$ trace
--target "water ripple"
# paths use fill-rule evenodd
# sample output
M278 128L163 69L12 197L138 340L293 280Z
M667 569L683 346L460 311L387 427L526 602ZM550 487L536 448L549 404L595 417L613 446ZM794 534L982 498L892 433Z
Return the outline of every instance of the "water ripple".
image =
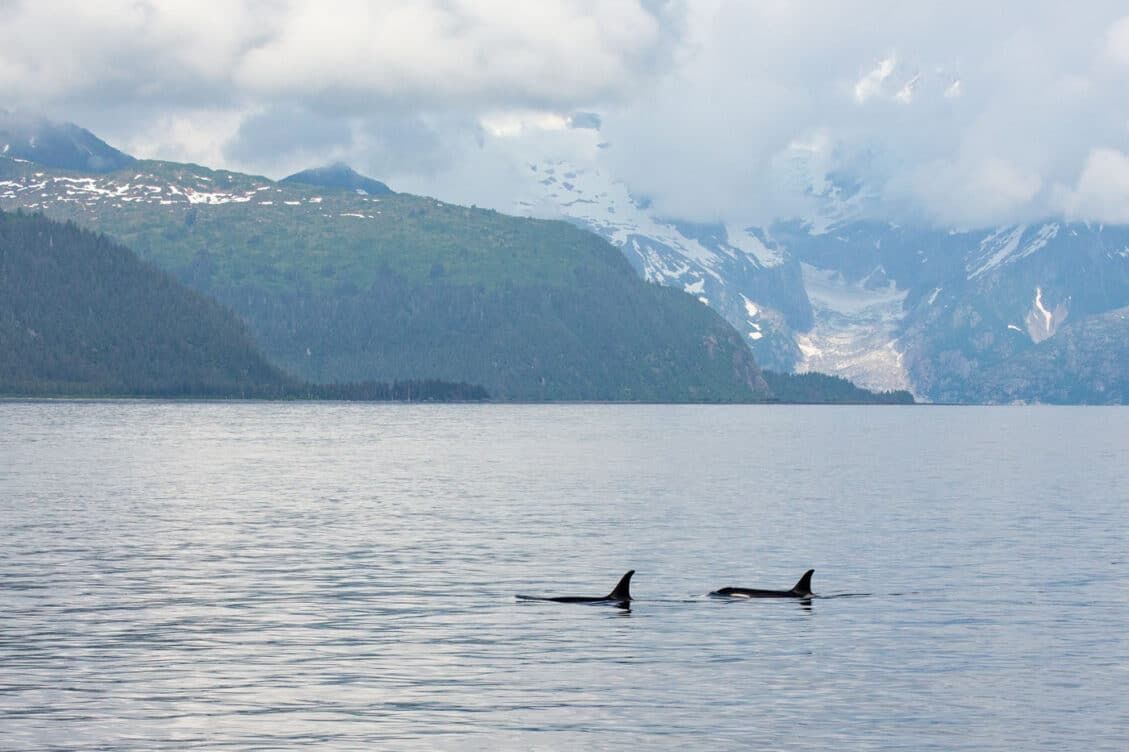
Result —
M1129 446L1129 432L1120 409L929 409L556 406L418 406L59 402L0 404L0 520L0 748L21 750L358 748L437 749L561 748L862 749L1121 749L1129 711L1120 688L1129 683L1129 570L1123 541L1129 472L1109 445ZM514 600L514 593L604 593L632 566L637 569L631 610ZM789 587L807 567L814 565L816 598L726 601L705 595L719 586ZM1040 436L1057 436L1055 461L1048 463Z

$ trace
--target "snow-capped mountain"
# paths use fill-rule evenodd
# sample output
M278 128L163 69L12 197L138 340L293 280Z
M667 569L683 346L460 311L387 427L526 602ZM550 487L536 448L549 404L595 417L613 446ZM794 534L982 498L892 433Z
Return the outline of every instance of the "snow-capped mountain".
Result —
M1127 401L1129 393L1106 386L1120 382L1108 354L1080 351L1102 338L1074 336L1069 351L1074 366L1060 365L1057 376L1028 372L1070 321L1083 330L1088 317L1102 317L1099 330L1108 338L1126 319L1108 314L1129 304L1129 227L1106 227L1060 221L960 232L906 227L861 218L866 191L843 178L812 177L803 149L782 167L813 200L811 216L763 227L690 224L660 217L596 160L584 163L556 160L531 161L510 211L521 214L562 217L593 230L619 246L646 279L685 290L717 310L745 335L763 368L797 372L815 371L843 376L871 390L907 389L923 399L950 402L1062 401L1064 393L1085 401ZM1129 373L1129 362L1116 367Z

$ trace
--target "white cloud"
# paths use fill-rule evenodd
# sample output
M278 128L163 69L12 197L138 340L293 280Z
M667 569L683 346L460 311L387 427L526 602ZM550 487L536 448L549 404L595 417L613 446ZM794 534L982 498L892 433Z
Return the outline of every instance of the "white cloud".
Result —
M213 108L218 100L247 102L300 101L354 113L371 109L373 102L403 101L426 107L595 102L623 96L640 76L657 71L664 32L657 17L635 0L539 0L535 3L473 0L254 0L203 5L189 0L70 2L16 1L0 26L0 91L24 107L47 106L108 94L116 105L161 101L171 105L199 95Z
M919 219L959 227L1036 219L1057 212L1048 186L1072 182L1094 145L1111 144L1129 151L1129 99L1124 98L1124 74L1100 49L1123 10L1119 3L1098 1L1075 7L1047 1L983 4L968 1L903 3L850 1L828 4L798 0L787 3L726 3L691 14L689 56L660 83L647 107L606 114L603 128L617 148L610 155L617 172L669 214L683 212L694 218L762 222L819 202L812 187L849 177L873 197L855 207L868 215L901 221ZM826 135L820 158L799 164L791 146L816 132ZM779 167L784 164L815 171L800 178Z
M164 116L155 117L147 128L133 131L119 146L132 155L142 158L159 158L173 161L194 163L212 167L221 166L224 162L223 144L236 134L243 119L242 113L229 111L201 111L178 112Z
M481 125L491 135L504 138L517 137L532 129L542 131L558 131L566 129L570 123L568 117L552 112L518 111L511 110L493 113L486 113L480 120Z
M485 186L501 197L513 161L536 149L568 151L567 116L578 110L599 114L600 139L613 145L590 156L672 217L746 224L810 211L829 195L844 197L843 179L852 184L854 209L890 219L920 218L964 226L1028 219L1066 210L1099 220L1123 215L1097 187L1112 189L1113 154L1129 154L1129 100L1124 95L1129 67L1129 20L1122 0L1066 4L1053 0L895 2L891 0L767 0L763 2L656 0L319 0L246 0L204 5L186 0L104 0L99 3L8 1L0 31L0 105L79 122L116 144L148 156L187 158L279 176L304 163L340 158L433 195L469 198Z
M1120 65L1129 66L1129 16L1125 16L1111 26L1106 37L1106 52L1111 59Z
M1129 223L1129 154L1113 148L1097 148L1091 151L1075 186L1071 188L1059 186L1056 192L1056 201L1064 214L1073 219L1118 223Z
M882 59L876 67L861 78L854 86L854 94L856 102L863 104L868 100L881 94L887 81L894 72L896 61L894 57Z
M1044 187L1040 176L1005 159L990 157L985 159L968 158L954 162L938 161L922 165L914 172L894 180L888 186L894 200L904 200L906 195L928 208L926 218L936 224L958 228L963 228L1022 221L1025 217L1026 209Z

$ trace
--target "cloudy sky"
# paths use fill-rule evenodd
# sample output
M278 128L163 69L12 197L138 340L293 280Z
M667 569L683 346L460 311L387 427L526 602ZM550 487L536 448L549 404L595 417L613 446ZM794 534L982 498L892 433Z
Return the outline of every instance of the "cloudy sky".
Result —
M338 159L401 189L504 210L511 205L530 160L567 159L620 179L667 217L761 224L777 217L803 216L828 195L853 196L859 211L885 219L967 228L1053 216L1129 223L1129 7L1123 1L880 2L589 0L216 0L102 0L98 1L0 0L0 108L76 122L136 156L189 161L277 176Z

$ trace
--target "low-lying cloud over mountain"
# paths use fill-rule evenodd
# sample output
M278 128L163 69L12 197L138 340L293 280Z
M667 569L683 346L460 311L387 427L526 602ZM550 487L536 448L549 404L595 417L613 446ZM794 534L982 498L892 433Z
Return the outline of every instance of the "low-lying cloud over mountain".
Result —
M204 162L281 176L310 165L340 160L406 189L503 208L512 201L511 160L492 158L520 136L526 150L542 129L566 126L574 112L601 133L599 161L666 217L752 224L813 213L813 206L834 192L862 216L968 229L1053 216L1101 222L1126 222L1129 212L1129 10L1121 2L1102 0L1073 6L1055 2L769 2L447 2L420 0L375 3L247 0L225 4L223 12L186 2L45 3L5 0L0 28L0 106L81 123L132 154Z

